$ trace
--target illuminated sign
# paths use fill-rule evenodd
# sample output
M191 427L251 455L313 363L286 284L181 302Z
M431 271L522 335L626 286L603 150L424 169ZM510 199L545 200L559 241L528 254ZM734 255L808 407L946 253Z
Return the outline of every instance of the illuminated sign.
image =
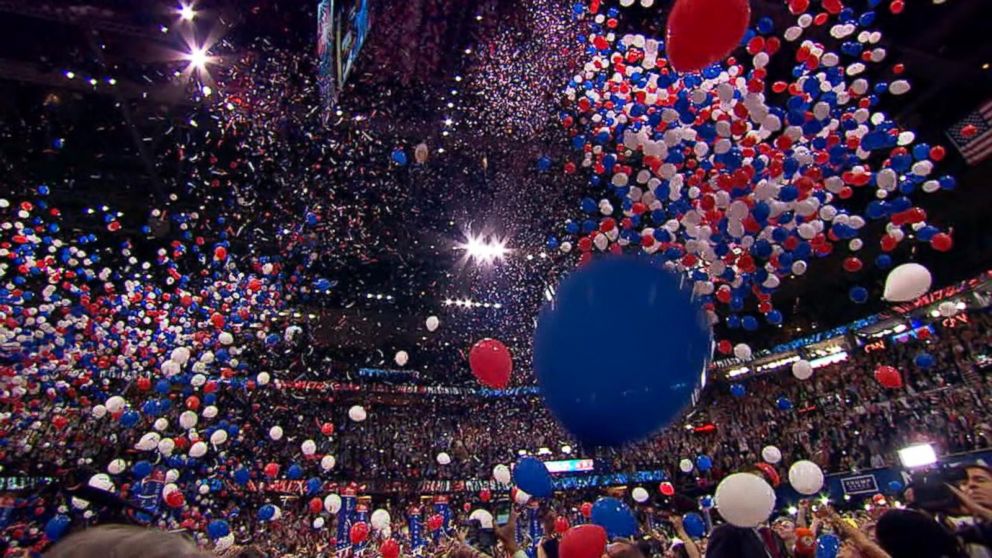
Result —
M576 459L574 460L548 461L544 463L550 473L564 473L587 472L594 470L594 459Z
M885 343L884 339L879 339L879 340L869 343L864 346L864 351L867 353L883 350L885 350Z

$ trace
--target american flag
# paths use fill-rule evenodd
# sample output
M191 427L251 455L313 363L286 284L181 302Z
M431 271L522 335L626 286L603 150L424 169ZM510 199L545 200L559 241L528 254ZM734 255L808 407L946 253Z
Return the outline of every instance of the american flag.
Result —
M975 165L992 155L992 100L989 100L970 113L963 119L948 129L947 134L970 165Z

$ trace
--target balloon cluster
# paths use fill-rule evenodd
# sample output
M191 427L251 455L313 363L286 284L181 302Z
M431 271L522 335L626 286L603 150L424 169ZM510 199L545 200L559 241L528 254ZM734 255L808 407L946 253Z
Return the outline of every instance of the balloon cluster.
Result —
M667 41L636 34L617 34L619 11L592 0L580 13L589 18L589 33L580 37L587 59L566 87L560 119L580 157L564 165L565 174L587 169L593 193L580 201L584 218L564 223L566 240L556 243L564 253L577 247L583 263L595 253L640 249L690 277L714 324L722 314L729 329L756 330L763 321L776 326L785 319L772 303L772 294L787 277L806 273L810 260L845 250L844 271L857 277L866 264L858 256L869 221L884 222L877 267L892 266L891 252L911 237L941 252L952 248L951 236L928 223L927 213L913 201L914 194L955 188L953 177L935 175L935 165L945 157L945 148L921 143L878 108L884 97L904 94L910 87L899 64L881 72L892 80L871 82L864 75L868 64L880 64L886 57L879 32L870 28L877 14L834 3L815 18L808 2L789 2L794 24L777 37L771 19L761 17L753 29L746 29L748 9L742 2L720 2L728 7L706 11L707 2L678 2L669 15ZM770 74L772 57L793 56L791 76L777 81ZM801 35L818 26L827 26L837 49ZM853 302L866 302L870 292L857 285L849 292ZM742 45L748 56L720 60L736 44ZM752 298L759 316L743 313ZM732 346L722 343L719 350L729 354Z

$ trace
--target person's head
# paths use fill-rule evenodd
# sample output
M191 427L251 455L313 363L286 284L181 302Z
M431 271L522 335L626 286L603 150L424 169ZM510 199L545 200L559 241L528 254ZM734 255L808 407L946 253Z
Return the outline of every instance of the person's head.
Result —
M45 554L45 558L103 558L109 556L116 558L207 558L209 554L201 552L193 542L177 534L153 529L122 525L107 525L87 529L73 534L58 542Z
M881 547L893 558L955 558L961 555L960 547L956 538L939 524L934 518L922 512L912 510L892 509L883 514L876 525L876 536Z
M786 541L794 540L795 536L795 524L791 518L783 516L776 519L772 524L772 528L779 537Z
M992 469L982 465L970 465L965 467L966 478L960 482L959 488L965 492L979 504L988 507L992 507Z
M647 554L643 552L639 545L635 543L623 542L619 542L608 545L606 550L605 558L647 558Z

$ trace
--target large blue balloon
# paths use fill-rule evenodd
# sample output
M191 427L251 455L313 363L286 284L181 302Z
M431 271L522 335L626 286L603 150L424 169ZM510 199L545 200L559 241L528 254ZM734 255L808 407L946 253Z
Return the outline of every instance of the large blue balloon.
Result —
M47 538L52 541L56 541L62 537L68 529L70 524L70 519L67 515L59 514L52 517L45 525L44 532Z
M683 515L683 526L686 533L694 538L701 538L705 533L705 524L703 518L698 513L693 512Z
M617 537L630 537L636 535L638 528L636 520L631 510L620 500L610 497L604 497L597 500L592 507L591 516L591 522L604 528L610 538Z
M534 366L545 402L565 427L580 440L591 445L617 445L641 439L663 427L688 404L711 352L711 334L698 304L692 300L688 288L681 288L679 278L639 258L607 257L595 261L573 272L561 283L554 303L542 310L535 335Z
M516 464L513 470L513 481L516 486L525 492L533 496L541 498L546 498L551 496L553 492L553 484L551 476L544 463L540 460L532 456L523 456Z
M705 472L709 471L712 467L712 459L707 455L699 455L696 459L696 468L701 472Z
M265 521L272 519L274 517L276 509L274 505L270 504L265 504L258 509L257 514L258 519Z

